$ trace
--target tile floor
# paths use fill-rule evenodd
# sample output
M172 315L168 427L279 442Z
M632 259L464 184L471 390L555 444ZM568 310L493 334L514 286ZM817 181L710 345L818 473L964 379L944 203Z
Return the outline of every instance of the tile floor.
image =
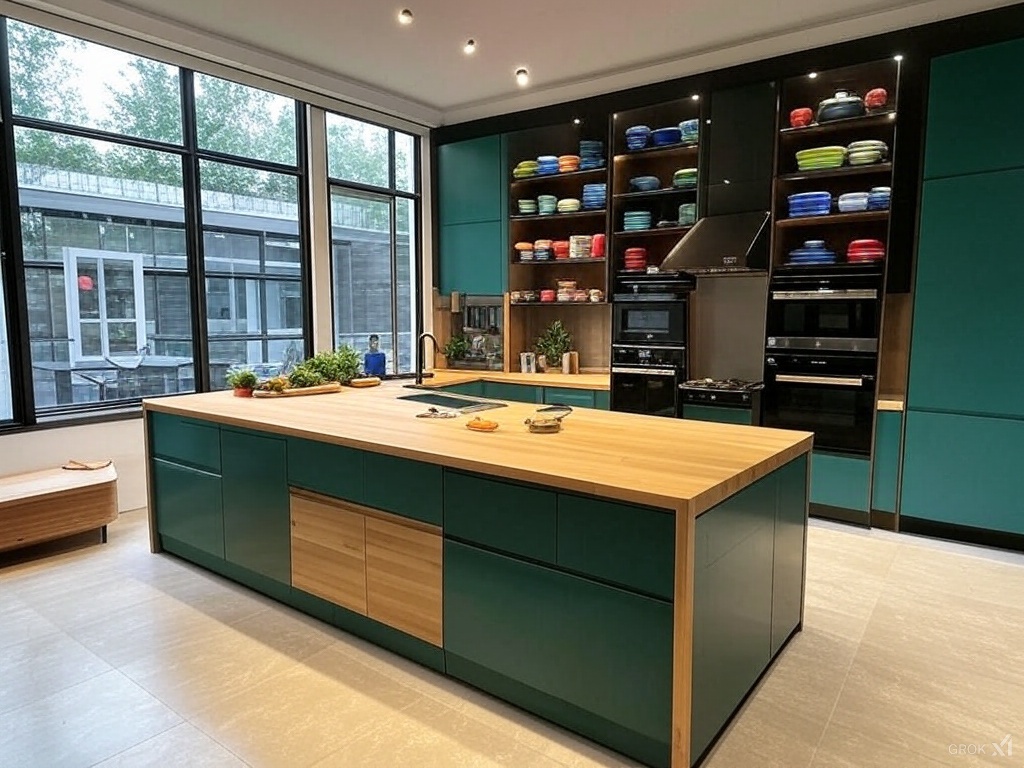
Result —
M454 768L461 766L536 768L630 766L627 759L169 556L149 554L145 515L126 513L110 530L110 543L0 568L0 768L191 766ZM924 768L932 766L1024 766L1024 557L815 522L810 532L805 626L760 685L705 763L708 768ZM1015 755L999 758L992 745L1009 735L1017 740ZM985 756L950 754L960 743L973 750L984 744Z

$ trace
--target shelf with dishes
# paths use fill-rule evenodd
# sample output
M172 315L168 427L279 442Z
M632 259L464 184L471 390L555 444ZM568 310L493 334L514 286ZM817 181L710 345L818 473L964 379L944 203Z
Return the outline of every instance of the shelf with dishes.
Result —
M510 304L514 306L549 305L580 305L603 304L607 303L607 296L602 286L581 287L580 280L565 278L560 278L555 283L555 287L516 289L510 290Z
M626 201L665 198L688 196L692 196L697 194L697 189L695 185L690 187L679 187L661 188L648 191L636 191L621 193L613 195L613 199L617 201Z
M606 213L605 207L598 209L590 209L574 211L559 212L548 214L516 215L510 216L510 220L514 222L548 221L555 220L594 217L604 217Z
M895 127L897 112L885 109L859 116L838 119L823 123L813 122L807 125L792 126L780 129L780 135L785 139L819 136L849 131L862 131L873 128L886 128Z
M843 166L834 168L818 169L782 174L776 177L779 182L792 182L816 179L842 178L853 176L891 174L893 169L892 163L886 162L876 164L856 166Z
M516 266L550 266L569 267L590 265L603 264L608 263L605 257L592 258L571 258L550 258L541 260L533 259L514 259L511 263Z
M883 239L856 236L851 237L835 237L828 239L808 240L782 254L777 266L789 267L796 266L819 267L843 264L878 264L883 262L886 256L887 246Z
M522 188L540 182L556 182L568 179L586 180L591 179L599 179L607 174L608 170L606 166L602 165L601 167L583 170L579 170L567 172L560 172L552 174L540 174L518 178L512 177L511 184L513 188Z
M573 307L584 306L588 307L597 306L606 306L610 303L604 300L598 301L586 300L588 301L566 300L559 300L555 299L546 301L536 300L537 301L510 300L510 306L515 307Z
M889 218L889 210L879 210L875 211L862 211L821 215L798 216L777 220L776 227L787 229L817 226L842 225L876 222L887 222Z
M564 239L557 240L545 238L540 238L532 241L520 240L512 245L513 255L512 264L546 264L550 263L571 264L598 263L605 261L606 251L606 236L603 232L591 235L581 234L573 234Z
M615 237L620 237L624 238L631 237L662 237L672 235L680 236L692 229L693 225L686 226L674 226L633 230L619 230L614 233Z
M699 147L697 143L684 143L679 142L665 145L659 145L631 150L616 156L615 159L619 160L652 155L676 155L697 154Z

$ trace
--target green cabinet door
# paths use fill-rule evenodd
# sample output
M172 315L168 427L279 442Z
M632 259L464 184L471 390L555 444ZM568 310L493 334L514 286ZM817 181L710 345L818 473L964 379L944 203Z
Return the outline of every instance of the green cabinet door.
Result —
M443 391L477 397L484 397L484 382L478 381L443 387Z
M154 458L151 466L157 530L160 536L166 536L219 558L224 558L224 524L222 506L221 478L217 475Z
M516 402L543 403L543 389L539 387L488 381L484 383L483 397Z
M752 410L743 408L730 408L685 404L683 408L683 418L710 422L748 425L752 425Z
M502 206L502 190L507 184L504 174L504 166L500 136L496 135L471 140L441 145L438 149L438 187L439 199L437 203L441 225L460 224L487 221L496 221L506 216L507 212Z
M288 481L290 485L337 498L360 502L363 498L363 453L352 448L304 439L289 438L287 454Z
M290 584L290 522L286 439L224 428L221 435L225 557L228 562L282 584Z
M816 451L813 454L811 477L811 501L816 504L857 511L868 512L870 473L870 459L845 456Z
M897 497L901 450L902 413L893 411L880 411L877 415L873 458L871 509L895 514L897 507Z
M594 390L564 388L544 387L544 402L547 404L564 404L572 407L595 408Z
M771 656L775 655L802 620L803 609L805 540L808 507L807 501L808 460L804 455L774 472L777 497L774 540L772 591Z
M364 475L364 490L363 497L365 505L401 516L440 526L443 515L443 470L440 466L382 454L366 452L363 457Z
M219 473L221 469L220 450L220 430L217 425L180 417L175 415L151 411L147 416L150 442L152 455L182 465L190 466L213 473Z
M908 409L974 413L981 415L1024 417L1024 398L1020 398L1020 383L1024 375L1024 308L1024 259L1019 256L1020 244L1024 239L1024 218L1020 214L1020 201L1024 199L1024 169L925 182L922 199L912 333Z
M464 294L499 296L504 293L507 280L508 245L504 225L499 221L442 225L439 235L439 290L444 296L456 290Z
M932 59L931 67L926 139L925 178L952 176L1024 166L1024 144L1021 140L1020 127L1024 122L1024 102L1010 94L1020 93L1020 63L1024 58L1024 39L1017 40L968 50ZM964 141L964 127L968 122L972 136L980 137L977 141ZM970 260L983 249L970 250ZM973 233L977 228L972 224L968 229Z
M551 719L651 765L667 767L671 735L672 637L673 605L543 567L446 540L444 552L444 637L448 672Z
M603 410L610 410L610 391L606 390L595 390L595 408Z

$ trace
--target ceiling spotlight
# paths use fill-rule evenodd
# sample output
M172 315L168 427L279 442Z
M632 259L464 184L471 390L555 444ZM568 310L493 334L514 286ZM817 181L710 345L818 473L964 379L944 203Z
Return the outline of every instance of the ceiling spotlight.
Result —
M896 62L900 62L904 59L902 54L898 54L893 57Z
M401 10L398 15L398 20L400 24L407 25L411 24L413 21L413 15L412 11L406 8Z
M694 101L698 101L701 99L700 98L699 94L693 94L690 98Z
M515 73L516 82L520 87L524 87L528 85L529 81L529 74L527 68L518 68Z
M573 124L578 126L579 125L581 124L581 119L579 118L574 118L573 120Z
M476 43L474 39L469 39L465 44L463 50L466 55L470 55L474 53L476 49Z
M817 78L818 74L817 72L812 72L808 74L809 79L813 79Z

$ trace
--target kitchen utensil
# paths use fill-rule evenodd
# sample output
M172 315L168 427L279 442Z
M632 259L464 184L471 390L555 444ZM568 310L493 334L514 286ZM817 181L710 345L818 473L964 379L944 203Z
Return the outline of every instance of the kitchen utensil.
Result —
M437 409L439 408L432 406L425 411L416 415L417 418L434 418L447 419L456 418L460 415L457 411Z
M349 382L349 386L356 388L365 388L377 386L381 384L381 379L378 377L371 376L367 377L354 378Z
M814 114L810 108L806 107L801 107L791 111L789 116L791 128L807 127L812 122Z
M465 424L467 428L473 431L484 432L492 432L497 430L499 426L498 422L490 420L484 420L479 417L475 417Z
M853 117L863 116L866 111L863 99L851 91L837 90L833 97L822 100L819 104L817 116L817 123L823 123Z

